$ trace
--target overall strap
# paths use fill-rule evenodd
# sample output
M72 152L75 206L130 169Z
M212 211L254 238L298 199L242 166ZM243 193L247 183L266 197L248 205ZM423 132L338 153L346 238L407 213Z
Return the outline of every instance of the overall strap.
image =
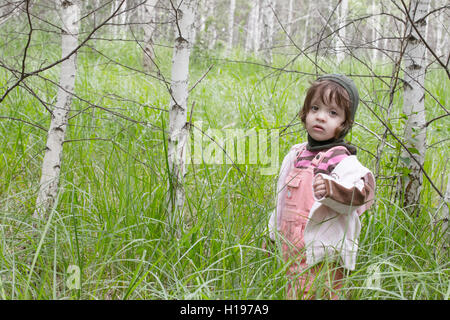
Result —
M294 149L296 152L296 158L303 152L306 147L307 143L303 143L302 145L298 146L293 146L292 149Z
M340 149L344 150L348 152L348 149L343 146L335 146L325 151L321 152L318 153L311 162L311 163L313 166L318 167L323 160L324 158L329 156L335 151Z

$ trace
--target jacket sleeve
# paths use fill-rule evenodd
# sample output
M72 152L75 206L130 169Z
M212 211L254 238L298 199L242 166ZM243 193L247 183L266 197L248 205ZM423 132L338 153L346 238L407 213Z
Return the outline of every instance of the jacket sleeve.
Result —
M374 200L375 181L372 173L370 171L357 179L352 183L343 183L329 175L321 174L325 181L326 193L321 199L317 199L317 201L325 205L342 214L346 214L356 210L359 215L368 209L372 204Z

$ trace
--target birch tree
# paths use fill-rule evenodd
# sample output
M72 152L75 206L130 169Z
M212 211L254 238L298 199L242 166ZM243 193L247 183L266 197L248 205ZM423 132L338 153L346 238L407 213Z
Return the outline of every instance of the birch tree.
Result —
M380 41L378 39L381 33L380 31L381 23L381 15L377 12L379 11L376 0L372 0L371 10L373 15L372 38L373 47L374 47L372 51L372 59L374 63L377 59L379 51L379 45Z
M338 20L338 31L336 43L336 51L337 63L339 64L344 60L345 54L345 50L346 32L345 23L347 18L348 6L348 0L340 0Z
M449 45L449 39L448 32L444 32L449 29L448 28L448 16L447 14L447 20L444 13L440 13L436 19L436 45L436 52L438 56L444 59L446 59L445 55L448 51ZM438 5L443 7L445 5L446 1L444 0L442 1L437 1Z
M266 64L272 64L272 52L273 40L274 18L273 10L274 8L274 0L262 0L262 36L261 36L263 44L262 48L263 52L263 57Z
M424 162L426 150L426 127L425 106L424 102L425 94L424 86L426 61L425 60L426 48L419 34L424 35L426 26L426 16L429 10L430 0L412 0L407 15L407 23L406 27L407 35L407 42L403 59L404 61L404 79L403 83L404 89L403 114L407 120L404 133L405 145L409 151L403 150L402 158L404 161L407 169L406 173L401 180L401 190L404 195L404 206L413 209L418 204L423 180L423 174L422 169Z
M119 34L119 30L123 35L123 33L127 18L127 0L123 1L124 0L114 0L112 1L111 10L111 16L113 16L112 21L113 26L112 31L113 29L113 36L116 38ZM121 11L117 12L120 7Z
M254 53L257 53L260 43L260 33L259 29L260 15L260 0L255 0L252 7L248 17L247 28L247 33L245 47L245 52L248 53L253 50Z
M311 7L311 1L309 1L307 9L308 14L307 14L304 16L305 22L304 32L302 45L302 49L305 49L308 40L310 27L311 16L312 12Z
M147 0L142 6L143 14L145 21L143 26L144 34L144 43L145 41L143 56L143 65L145 70L150 71L154 65L154 61L155 57L153 45L153 36L155 29L155 24L156 12L155 7L159 0Z
M195 12L197 0L181 0L178 9L174 2L173 7L175 11L177 25L172 60L171 87L171 100L169 110L168 162L169 166L169 225L172 227L177 227L184 203L185 197L183 186L183 182L185 174L185 162L188 133L187 114L189 70L189 58L193 39L192 39L194 24Z
M233 44L233 40L234 22L234 17L236 4L235 0L230 0L229 12L228 19L228 33L227 50L227 54L228 56L231 52Z
M244 49L245 53L249 53L252 47L252 40L251 33L252 33L254 14L255 8L256 7L252 6L248 15L247 21L246 32L246 36L245 40Z
M208 45L208 49L211 50L215 47L217 39L218 39L217 29L216 24L212 23L216 21L215 10L216 12L216 0L209 0L207 5L206 6L206 13L205 28L207 24L207 31L208 35L207 37Z
M52 111L50 127L48 131L44 159L43 159L40 183L36 204L36 208L33 215L36 218L44 218L48 210L51 209L57 196L61 166L61 161L67 122L72 100L72 94L74 90L76 73L76 54L73 54L61 63L60 80L55 107ZM79 0L63 0L59 2L62 22L61 31L62 34L61 39L62 57L64 58L77 48L78 44L79 16L80 18Z
M293 0L289 0L287 12L287 18L286 31L289 36L293 35L292 34L292 29L293 11ZM289 45L290 43L289 37L286 37L285 42L286 45Z

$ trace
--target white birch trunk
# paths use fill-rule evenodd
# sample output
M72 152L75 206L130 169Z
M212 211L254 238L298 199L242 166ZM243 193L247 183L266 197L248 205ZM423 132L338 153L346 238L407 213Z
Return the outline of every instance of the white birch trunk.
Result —
M55 107L52 112L50 127L48 133L44 158L43 160L39 191L36 203L36 208L33 217L42 219L46 216L46 212L51 209L56 198L58 190L63 144L65 137L67 121L72 101L72 92L74 91L76 72L76 53L66 60L61 63L60 80ZM80 13L78 0L65 0L60 2L61 8L62 30L62 57L65 57L77 47L78 43L79 18Z
M442 50L443 46L441 45L442 43L442 37L444 26L442 15L443 14L440 14L437 19L438 21L437 25L438 25L436 33L436 53L440 58L442 55Z
M118 18L119 17L115 16L111 19L112 27L112 33L114 38L118 37L117 36L117 28ZM118 2L118 0L113 0L111 4L111 10L110 15L113 15L117 8Z
M214 23L209 22L208 27L208 32L207 30L208 35L207 40L208 38L208 49L212 50L214 47L216 43L217 37L217 29ZM208 0L209 4L210 5L206 4L207 8L206 12L206 20L210 20L208 18L212 16L214 17L215 15L215 10L216 0Z
M204 7L208 5L204 3L206 2L200 2L198 8L199 24L198 29L201 33L205 31L206 24L206 20L208 16L208 13L209 9Z
M372 53L372 57L373 63L375 63L378 57L380 48L379 47L380 42L381 41L377 40L380 36L381 32L380 33L381 22L380 18L382 17L378 14L379 10L377 8L377 1L373 0L372 0L372 4L371 9L373 15L374 15L373 19L372 36L373 49Z
M233 45L234 17L235 13L236 1L234 0L230 0L229 14L228 19L228 32L227 51L227 56L229 56L231 52Z
M150 71L153 69L155 56L153 45L153 36L155 29L155 23L156 13L155 6L159 0L147 0L147 2L141 6L143 6L143 19L144 23L143 27L144 33L144 40L145 46L144 44L143 61L143 66L146 71Z
M255 33L255 28L254 30L255 25L254 21L256 17L256 6L252 6L252 7L248 16L247 25L247 30L245 44L245 48L244 46L245 53L249 53L252 50Z
M430 27L429 23L426 23L425 30L425 31L426 32L422 33L422 37L424 38L426 43L429 44L430 44L429 37L429 27ZM426 9L427 14L428 13L430 9L431 5L431 0L429 0L428 5ZM429 54L428 50L425 50L425 60L428 61L428 54Z
M93 24L93 28L97 27L97 22L101 16L98 11L97 8L99 8L101 4L100 5L100 0L93 0L93 4L92 9L93 11L92 16ZM91 39L93 47L96 48L97 46L97 39L95 38L93 39Z
M293 11L293 0L289 0L288 7L288 12L286 30L287 33L285 43L286 45L290 45L291 43L288 36L292 36L292 29Z
M449 45L448 26L449 26L448 21L444 21L446 16L445 11L441 11L437 17L436 30L437 28L436 35L436 42L435 51L438 57L442 59L447 59ZM440 1L435 6L445 6L446 0Z
M426 151L426 123L424 99L425 95L424 86L426 61L425 60L425 46L416 32L410 22L407 25L407 43L404 56L404 93L403 112L407 118L404 136L405 140L405 144L417 160L423 167ZM423 179L423 173L418 163L412 159L408 152L404 151L402 155L403 159L409 159L405 164L410 173L402 179L402 184L401 189L404 193L404 206L413 209L419 202L420 195ZM409 14L419 32L424 36L426 25L426 20L422 18L427 14L430 0L412 0L410 7Z
M172 65L171 92L172 96L169 111L168 161L170 173L169 208L169 226L174 227L179 226L179 222L178 215L182 213L185 197L183 186L183 182L185 174L185 162L188 133L187 116L188 89L189 73L189 62L190 52L192 45L192 37L194 25L195 11L195 5L197 0L183 0L178 11L178 25L180 33L176 30L175 43L173 52Z
M255 8L253 22L253 35L252 39L253 41L252 48L254 53L257 54L260 48L261 42L260 44L261 32L260 27L262 18L260 12L260 1L262 0L255 0Z
M264 62L267 64L271 65L272 63L273 30L274 24L274 16L273 11L275 2L272 0L262 0L262 34L261 39L263 44L262 46Z
M348 6L348 0L341 0L339 7L338 31L336 43L336 49L337 63L339 64L344 60L345 56L345 50L346 32L345 23L347 18Z
M125 0L120 9L116 14L111 20L113 27L112 29L114 38L116 38L121 34L123 33L125 29L125 25L127 17L127 12L122 11L126 11L127 5L127 0ZM121 0L113 0L112 2L111 9L111 13L109 14L113 15L116 10L118 9L121 4Z
M309 38L310 29L309 24L310 26L311 12L311 5L312 1L309 1L307 10L308 14L304 16L305 20L304 34L303 37L302 49L303 51L306 47L307 42Z
M128 5L127 0L126 0L122 6L123 10L120 11L123 11L119 16L118 15L120 27L119 25L120 35L122 35L122 36L126 34L126 30L127 26L126 25L128 21L129 17L128 17L131 11L128 11L127 9Z

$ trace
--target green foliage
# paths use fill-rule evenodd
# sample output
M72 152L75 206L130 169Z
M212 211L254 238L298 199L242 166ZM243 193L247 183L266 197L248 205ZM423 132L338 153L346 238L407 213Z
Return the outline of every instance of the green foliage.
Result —
M186 180L186 226L178 240L166 232L166 208L167 176L160 123L169 121L167 111L170 96L163 82L132 70L140 70L141 53L135 44L99 43L96 49L105 56L86 49L79 56L76 92L69 126L65 146L58 202L50 220L36 225L31 219L38 184L46 132L20 121L0 119L1 156L0 161L0 193L0 298L13 299L284 299L287 282L280 248L270 248L270 254L261 247L267 236L267 220L274 203L276 176L261 176L256 165L189 165ZM342 294L347 299L448 299L450 266L448 258L439 248L440 239L432 220L439 205L436 195L426 181L423 192L423 206L418 219L408 216L394 199L395 179L402 169L398 164L398 149L385 147L380 163L376 205L362 216L362 230L357 268L346 280ZM289 65L289 69L303 73L283 72L262 66L257 58L231 63L210 52L194 49L191 61L191 85L201 78L210 64L215 66L190 94L190 106L195 100L192 121L202 120L206 128L272 129L292 124L280 137L280 159L292 144L305 139L304 131L295 117L300 108L314 68L308 60L299 59ZM368 108L382 115L388 88L378 80L355 77L366 105L361 105L356 120L381 136L383 128ZM2 115L24 119L46 128L49 121L45 109L28 93L21 89L11 93L2 105ZM362 163L375 170L375 155L379 141L369 132L356 125L348 139L362 148L358 155ZM428 152L426 160L426 169L437 182L446 169L447 149L439 147L440 152ZM56 89L51 83L35 77L27 82L47 101L54 101ZM438 142L448 135L448 120L433 122L430 127L429 144ZM170 48L157 48L161 75L170 80ZM389 126L395 132L401 132L399 105L402 97L396 94ZM68 267L72 265L80 267L80 288L70 288ZM444 105L448 105L447 93L434 78L429 88ZM355 63L349 63L343 73L363 74L368 70ZM430 102L428 117L439 116L440 109ZM276 56L273 64L279 68L287 64L286 57ZM45 75L56 81L58 72L51 70ZM9 75L1 71L0 82L4 85ZM395 146L395 140L388 135L387 142ZM434 70L435 75L443 80L446 76ZM240 60L243 54L237 51L232 54ZM379 287L373 285L380 276Z

